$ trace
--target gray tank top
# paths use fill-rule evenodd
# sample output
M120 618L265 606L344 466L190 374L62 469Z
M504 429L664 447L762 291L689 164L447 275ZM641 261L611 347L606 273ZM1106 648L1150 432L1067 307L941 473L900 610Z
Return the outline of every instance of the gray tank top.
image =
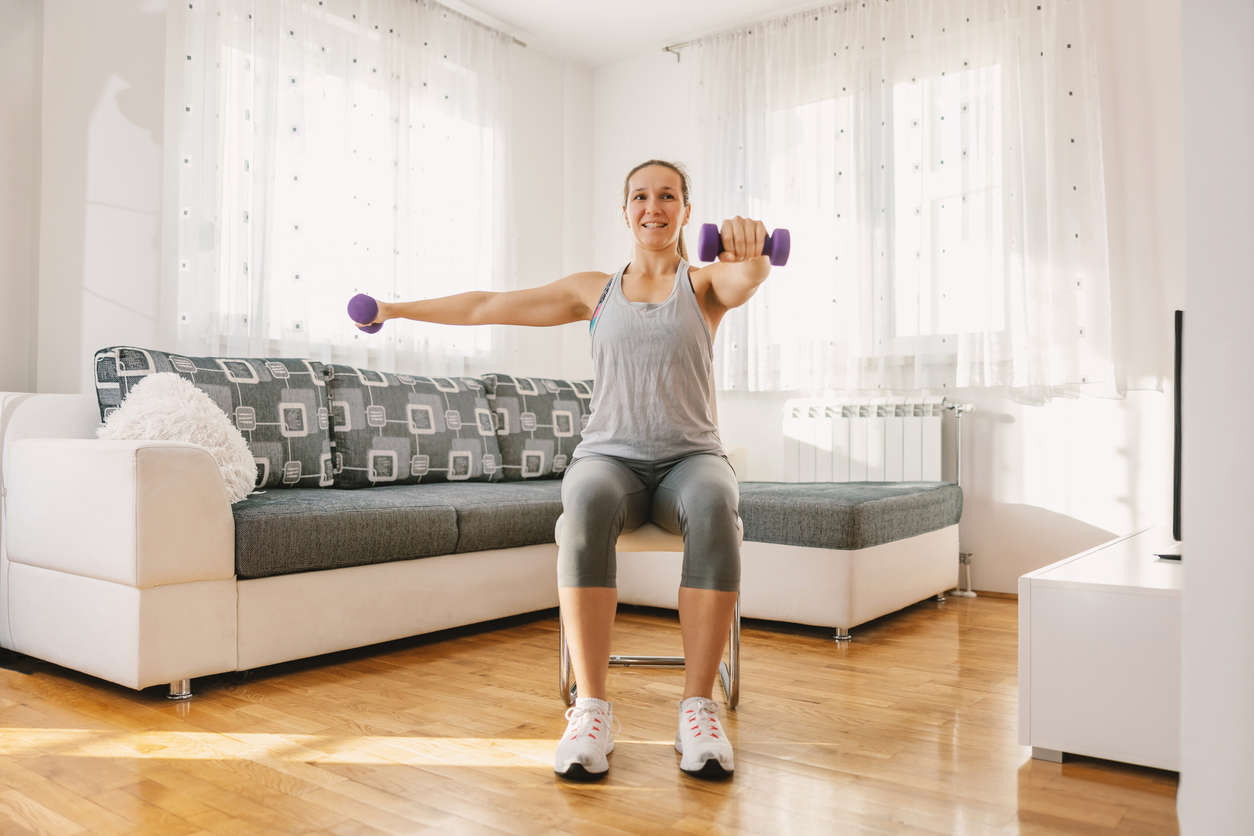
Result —
M713 339L689 278L689 263L681 258L670 295L660 303L632 302L623 294L622 279L626 266L613 276L603 292L590 325L595 380L590 419L571 458L594 453L630 459L657 461L706 451L726 455L718 431L713 372Z

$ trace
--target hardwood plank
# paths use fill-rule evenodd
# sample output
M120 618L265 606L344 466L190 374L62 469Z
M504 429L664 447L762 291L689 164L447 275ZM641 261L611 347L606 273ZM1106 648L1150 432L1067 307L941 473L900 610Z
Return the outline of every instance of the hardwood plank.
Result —
M22 827L39 833L54 834L73 834L85 832L83 828L44 805L13 789L0 791L0 813Z
M27 767L46 759L23 759L24 763L19 763L13 758L0 758L0 786L6 786L33 801L53 810L90 832L124 832L131 827L128 821L102 807L89 798L83 796L50 779L38 771ZM0 828L0 832L8 833L8 830Z

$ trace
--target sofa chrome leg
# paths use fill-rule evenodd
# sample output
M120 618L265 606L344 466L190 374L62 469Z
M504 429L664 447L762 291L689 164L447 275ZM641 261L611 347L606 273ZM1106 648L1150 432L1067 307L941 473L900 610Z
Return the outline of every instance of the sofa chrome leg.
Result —
M943 603L947 600L946 595L942 592L937 593L934 600L938 603Z
M851 641L852 637L848 629L838 627L833 638L836 642L847 642Z
M182 679L180 680L172 681L169 686L169 692L166 699L173 700L185 700L189 699L193 696L190 685L190 679Z

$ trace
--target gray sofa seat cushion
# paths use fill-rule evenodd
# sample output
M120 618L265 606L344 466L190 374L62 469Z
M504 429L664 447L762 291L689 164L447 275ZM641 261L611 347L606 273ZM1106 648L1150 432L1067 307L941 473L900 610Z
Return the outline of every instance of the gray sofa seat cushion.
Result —
M744 526L744 539L750 541L849 550L865 548L908 538L956 524L961 517L963 498L961 489L954 483L933 482L770 483L763 482L741 482L740 487L740 513Z
M236 577L246 579L394 561L451 553L457 544L457 511L429 493L429 486L397 486L358 491L331 491L315 489L295 489L255 494L232 506L235 522Z
M231 507L235 517L236 573L240 580L449 554L553 542L554 525L561 510L561 481L546 480L522 483L440 483L375 487L360 491L288 490L255 494Z
M379 487L358 491L296 489L258 493L234 505L237 576L242 579L554 542L554 527L561 510L561 480L541 480L521 482L438 483ZM958 523L962 508L962 491L953 483L781 483L741 482L740 505L745 540L847 550L868 547L911 537Z
M447 483L427 486L432 494L456 510L459 534L456 551L463 552L508 548L554 542L554 531L557 519L562 512L560 480L543 479L524 482L513 482L465 484Z

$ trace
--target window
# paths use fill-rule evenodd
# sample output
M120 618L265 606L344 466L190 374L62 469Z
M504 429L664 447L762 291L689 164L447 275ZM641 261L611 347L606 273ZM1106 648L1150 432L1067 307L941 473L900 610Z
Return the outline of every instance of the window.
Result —
M772 302L756 314L768 330L815 342L856 343L864 355L944 354L954 334L1001 330L1005 319L1005 261L1001 151L1000 67L993 65L943 75L906 77L888 86L885 95L843 95L770 112L762 139L773 152L768 176L752 185L751 207L763 217L792 217L794 239L806 244L795 249L789 275L811 276L811 282L785 281L772 287ZM852 338L853 328L833 328L833 306L868 323L860 339Z
M1003 216L1001 172L1000 68L996 65L892 84L891 124L891 266L887 290L891 295L891 335L899 351L903 339L1000 330L1005 318Z

